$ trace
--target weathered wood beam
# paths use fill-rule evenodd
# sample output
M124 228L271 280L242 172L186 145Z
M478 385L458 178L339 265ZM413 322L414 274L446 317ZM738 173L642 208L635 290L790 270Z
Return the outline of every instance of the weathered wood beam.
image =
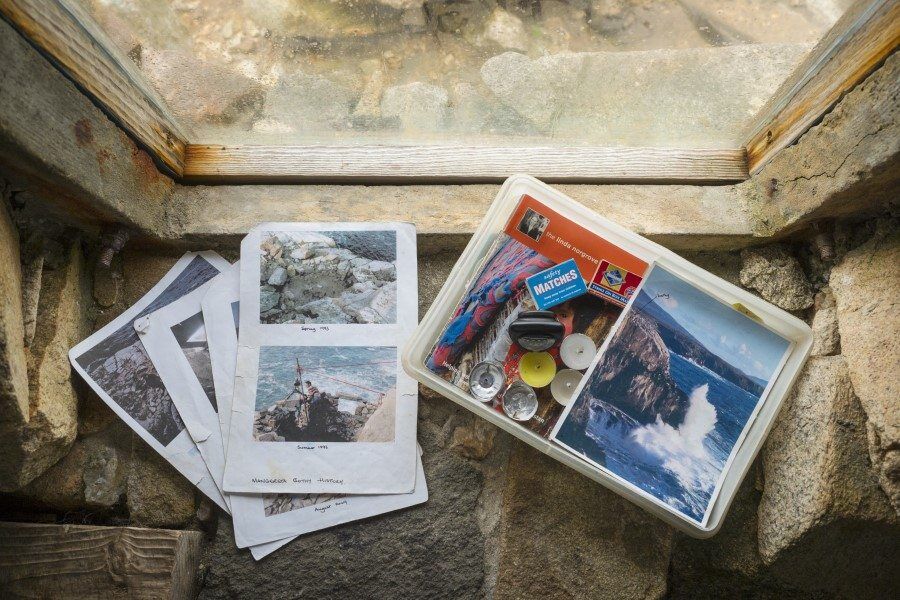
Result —
M757 234L765 236L785 236L816 221L844 215L872 213L885 210L900 203L900 54L894 53L884 64L844 97L820 123L809 130L793 145L782 150L751 180L740 185L746 197L755 199L754 215L759 224Z
M756 122L749 130L747 143L748 165L751 174L756 174L783 149L791 145L836 104L844 94L852 89L883 62L900 44L900 4L894 0L857 0L844 14L762 109Z
M68 0L6 0L0 4L0 13L18 30L45 53L68 76L101 106L114 116L121 126L138 140L156 157L176 175L181 175L188 134L174 119L163 101L145 80L134 64L119 52L117 48L79 3Z
M71 220L117 222L143 231L153 231L161 225L166 202L173 186L172 180L160 173L150 156L140 148L97 107L5 21L0 20L0 115L0 168L5 176L25 185L30 192L49 201Z
M53 598L57 599L108 598L135 599L190 598L194 597L196 573L200 557L201 533L196 531L182 531L125 527L0 523L0 595L6 598Z
M605 182L719 183L741 181L748 177L744 149L703 149L554 146L518 147L447 146L443 145L267 146L229 146L192 144L187 147L184 177L188 180L226 182L375 182L448 183L502 181L513 172L527 172L546 181Z

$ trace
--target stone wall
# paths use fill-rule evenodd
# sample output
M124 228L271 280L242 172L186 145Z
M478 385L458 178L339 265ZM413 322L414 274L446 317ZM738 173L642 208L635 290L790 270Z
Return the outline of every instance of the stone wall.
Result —
M687 258L730 281L743 285L813 324L815 350L717 537L703 541L686 537L631 504L424 388L420 395L419 437L431 496L425 505L305 536L258 563L234 546L230 523L72 376L65 353L70 346L138 300L175 261L182 250L128 247L109 270L95 267L96 247L64 229L38 228L4 208L2 250L7 256L0 281L10 299L0 315L0 371L5 449L0 518L202 529L208 533L202 571L202 598L228 598L256 594L291 597L299 590L310 597L501 598L689 598L734 595L764 598L883 597L900 584L894 564L900 555L898 511L896 348L897 255L900 251L896 221L886 218L859 223L839 221L827 243L833 246L834 258L822 260L822 240L800 237L739 252L688 254ZM459 255L450 249L420 256L420 314L424 314ZM34 337L25 344L28 312L37 318ZM40 276L35 275L35 239L42 239Z

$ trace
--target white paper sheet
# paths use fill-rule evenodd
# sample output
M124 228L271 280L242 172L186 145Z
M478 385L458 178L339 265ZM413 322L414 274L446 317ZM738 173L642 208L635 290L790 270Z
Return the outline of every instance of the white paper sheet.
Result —
M401 369L399 350L417 323L416 240L413 225L394 223L321 223L299 224L267 223L254 228L242 242L240 332L224 490L243 493L409 494L415 486L417 386Z
M212 279L177 300L148 315L144 315L134 321L134 327L194 442L197 446L217 487L221 490L225 464L225 455L219 421L205 326L200 302L213 281Z
M238 547L256 546L252 550L255 558L273 540L281 541L286 533L293 537L427 502L428 493L420 456L417 461L415 491L407 494L367 495L338 495L316 494L292 495L231 495L232 506L235 510L234 524L235 538Z
M69 357L73 367L107 405L146 442L214 502L227 511L227 505L165 388L133 327L133 320L162 308L212 279L230 264L213 252L185 253L147 294L117 318L70 350Z
M239 292L239 261L211 283L201 303L206 330L214 385L217 402L219 423L226 452L230 428L233 388L237 351L237 339Z

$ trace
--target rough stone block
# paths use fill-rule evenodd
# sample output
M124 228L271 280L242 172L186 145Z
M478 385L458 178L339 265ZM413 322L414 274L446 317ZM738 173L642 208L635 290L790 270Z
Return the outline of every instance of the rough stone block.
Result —
M4 202L0 207L0 291L4 300L0 305L0 490L8 491L18 488L21 480L18 475L18 433L21 427L27 424L29 412L28 396L27 365L24 349L24 330L22 308L22 279L18 233L8 213Z
M44 270L38 305L36 334L26 352L28 375L27 410L4 421L6 432L0 437L7 446L2 453L2 489L15 490L29 483L64 456L75 439L77 428L78 397L75 380L67 355L69 349L87 335L90 291L89 279L86 275L80 241L75 238L66 248L57 268Z
M866 451L864 415L853 392L844 359L840 356L811 358L768 438L763 455L764 489L759 509L759 549L763 558L778 578L793 586L813 591L828 590L834 593L855 593L874 597L900 582L894 561L900 548L898 521L871 468Z
M493 448L497 428L492 424L477 416L470 416L467 423L457 426L453 431L449 446L450 449L467 458L478 460L486 458Z
M534 598L617 598L660 598L665 594L673 531L669 526L594 482L524 444L516 443L508 467L501 525L500 566L494 598L498 600Z
M739 131L772 94L810 48L804 44L742 44L712 48L663 49L642 51L561 53L531 59L523 54L508 51L488 59L481 68L481 78L494 96L542 131L564 138L577 131L581 137L597 143L640 140L640 144L667 146L677 139L681 145L721 143L724 131ZM696 94L697 89L708 90L705 95Z
M890 497L895 510L900 511L900 384L900 324L898 300L900 292L900 236L894 226L894 234L879 235L846 255L832 271L830 282L836 301L842 353L847 363L851 381L868 419L870 457L878 470L880 484Z
M180 474L140 438L133 436L132 459L126 483L127 506L130 518L134 524L152 527L182 527L191 520L195 512L195 491L193 485Z
M62 459L23 489L23 493L28 498L58 512L111 509L118 504L125 493L125 481L129 468L132 436L124 422L97 435L79 439Z
M677 571L682 577L698 578L701 573L705 576L717 575L724 579L740 577L749 582L760 573L763 563L759 554L757 537L758 525L757 513L760 497L760 492L756 489L752 470L740 487L719 533L710 539L695 539L682 535L677 538L673 552L673 571Z
M742 267L740 273L740 281L743 286L756 290L764 299L786 310L795 311L810 308L814 302L812 290L799 263L786 246L779 244L742 250Z
M235 549L230 519L221 517L217 534L204 557L204 563L209 566L200 595L202 599L257 597L261 592L268 597L338 598L345 600L380 598L426 599L455 599L483 597L482 588L485 576L485 538L478 522L479 505L486 481L476 464L441 448L430 427L419 430L425 472L429 487L429 499L425 504L302 536L258 563L254 562L248 552Z
M813 346L811 352L811 356L828 356L840 353L840 337L834 296L830 288L826 287L815 296L815 311L811 325L813 332Z

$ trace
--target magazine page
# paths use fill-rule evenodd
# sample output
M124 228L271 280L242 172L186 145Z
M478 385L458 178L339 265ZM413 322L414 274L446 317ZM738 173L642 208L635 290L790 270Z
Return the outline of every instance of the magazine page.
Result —
M522 196L503 231L499 233L425 361L426 368L509 419L545 438L549 435L564 407L565 401L640 282L649 264L614 236L595 233L529 195ZM533 346L542 340L528 339L530 327L536 336L548 334L546 346Z
M229 266L228 262L213 252L189 253L185 254L147 294L117 318L70 350L69 357L73 367L107 405L146 442L214 502L227 511L227 506L208 469L133 327L134 320L162 308L208 282Z
M221 489L225 465L225 456L218 414L217 398L213 381L209 347L201 302L213 279L157 311L134 320L134 326L147 353L177 409L185 426L196 444L217 486Z
M224 488L230 492L252 493L409 494L415 486L417 385L400 367L400 348L417 324L416 239L413 225L393 223L319 223L301 224L271 223L255 227L241 243L240 328Z
M575 392L550 438L681 519L705 526L727 470L792 349L792 342L676 274L674 267L657 263L652 267Z
M278 494L252 495L232 494L231 499L234 510L234 528L237 547L256 546L283 539L285 535L296 536L361 519L405 508L426 502L428 497L427 487L420 457L416 461L416 476L414 492L405 494L367 495L319 494Z
M210 285L201 302L208 343L210 360L220 428L224 447L227 453L227 447L230 424L234 377L236 363L239 304L239 260L214 280Z

